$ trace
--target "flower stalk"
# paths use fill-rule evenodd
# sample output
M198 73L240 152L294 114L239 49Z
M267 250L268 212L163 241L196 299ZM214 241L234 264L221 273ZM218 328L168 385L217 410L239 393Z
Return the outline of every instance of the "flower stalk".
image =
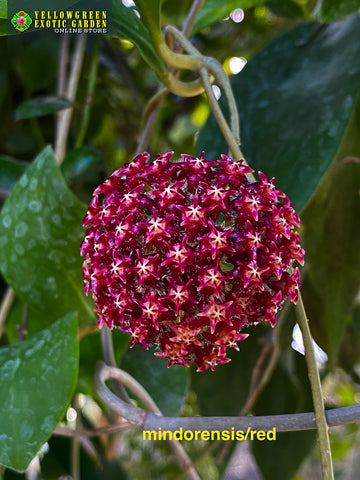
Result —
M321 464L324 480L333 480L334 477L332 461L328 426L325 414L324 401L322 393L319 371L317 365L313 343L304 306L301 295L299 293L299 299L295 308L297 320L303 337L308 373L312 394L317 430Z

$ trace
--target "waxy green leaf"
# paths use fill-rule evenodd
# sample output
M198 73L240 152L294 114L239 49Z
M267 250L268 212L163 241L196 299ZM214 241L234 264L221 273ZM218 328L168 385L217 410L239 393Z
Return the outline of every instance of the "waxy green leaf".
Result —
M85 207L67 187L60 171L56 164L52 149L48 147L42 151L13 188L2 209L0 217L0 269L8 283L25 303L47 314L49 323L70 311L78 311L81 322L87 322L94 319L92 301L84 295L79 247L85 233L81 225L86 211Z
M305 211L303 217L304 230L303 243L306 250L307 272L304 283L304 304L316 337L322 347L327 351L331 368L335 365L339 346L346 321L351 311L352 305L360 286L360 226L359 222L360 212L359 188L360 182L360 168L359 159L351 161L351 156L348 162L345 156L345 161L336 165L329 176L325 179L319 190Z
M238 8L245 9L255 6L264 2L264 0L207 0L198 15L197 20L194 26L193 30L193 34L210 25L229 16L232 11Z
M115 37L127 39L137 45L144 59L157 74L161 78L163 79L165 67L157 55L153 46L149 32L141 21L130 8L125 7L120 0L113 0L112 5L112 35Z
M71 102L64 98L55 96L45 96L41 97L37 97L27 100L20 104L16 110L15 115L16 120L28 119L47 115L55 113L63 109L69 108L71 106Z
M202 372L193 371L191 375L191 389L196 393L199 404L201 414L207 416L238 415L246 400L250 387L252 371L260 354L264 339L269 331L268 327L263 325L245 327L242 333L248 333L250 337L239 343L240 351L230 350L228 355L232 360L227 364L217 366L214 371L209 370Z
M0 36L4 36L7 35L7 20L3 18L0 18Z
M14 186L29 164L25 162L18 161L10 157L6 157L0 156L0 188L5 189L10 189Z
M133 348L127 350L121 361L121 367L133 376L149 393L164 415L173 416L178 415L188 389L188 380L189 370L179 365L174 365L170 368L167 367L167 360L154 356L154 349L145 350L140 345L136 344Z
M360 37L360 17L356 14L340 23L320 27L313 23L299 26L277 39L249 61L242 72L234 78L232 83L240 112L242 145L244 153L250 165L256 170L261 170L270 177L275 176L277 186L287 194L293 202L297 211L301 211L309 200L335 157L342 143L357 101L360 83L360 43L353 40ZM211 116L200 135L197 151L205 150L207 158L217 158L220 153L227 152L227 147L213 116Z
M48 328L39 332L30 340L9 346L0 348L0 465L19 471L24 471L42 446L48 439L59 422L63 417L70 402L75 387L78 369L77 315L72 313L52 325Z
M0 0L0 19L6 19L7 17L7 0Z
M69 152L66 156L61 166L61 170L66 181L75 182L93 182L95 185L98 178L98 173L97 169L100 158L100 155L98 151L88 147L80 147Z
M296 321L294 307L291 306L281 324L275 328L281 328L278 340L280 349L280 356L271 377L257 400L252 410L254 415L271 415L299 413L313 411L313 405L305 358L303 355L292 349L292 332ZM315 444L316 438L316 430L310 431L286 432L276 432L276 441L251 441L251 448L264 479L280 478L284 480L289 480L293 479L301 464ZM281 462L274 462L274 458L281 458Z
M331 22L341 20L360 9L360 0L322 0L321 5L319 16L321 20L327 22Z
M163 0L134 0L135 4L140 11L141 19L151 33L152 31L156 34L160 32L161 35L161 5L163 2Z
M276 15L281 16L289 18L299 18L303 17L304 13L303 9L296 1L290 0L268 0L264 5L269 8Z

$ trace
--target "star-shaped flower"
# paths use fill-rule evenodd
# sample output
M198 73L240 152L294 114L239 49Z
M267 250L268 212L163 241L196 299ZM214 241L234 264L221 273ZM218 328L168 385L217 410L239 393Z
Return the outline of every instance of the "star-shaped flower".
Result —
M271 242L269 255L268 258L268 262L269 268L275 275L278 280L280 280L282 275L283 269L283 264L284 246L280 247L280 249L276 246L275 242Z
M197 372L205 371L209 368L213 371L214 371L216 366L221 364L225 364L229 362L230 362L230 358L226 357L226 353L220 348L218 348L214 347L212 351L208 354L204 356L201 364L197 370Z
M137 300L136 302L142 309L143 311L141 319L145 320L149 319L153 324L156 330L159 330L159 320L162 315L169 309L162 305L158 298L154 292L150 292L148 291L145 296L143 300Z
M256 194L249 193L244 187L241 187L241 197L236 200L236 205L239 210L250 214L255 221L257 222L259 218L259 212L265 210L270 210L270 208L262 202L260 195Z
M197 346L201 346L201 343L197 337L201 331L201 327L193 327L189 324L182 325L176 325L171 327L173 335L168 339L172 342L178 342L183 344L186 346L194 345Z
M269 269L269 267L259 268L255 260L252 260L246 264L244 268L243 276L244 282L244 287L247 288L251 283L251 286L259 288L262 292L264 289L264 283L262 279L261 280L261 275Z
M166 258L161 264L161 266L170 265L174 266L175 268L179 268L181 273L184 273L187 265L189 265L197 254L191 247L187 245L187 236L184 236L180 243L177 243L173 245L168 244L169 249L166 253Z
M214 333L216 326L219 322L231 323L229 316L228 308L234 303L231 301L224 303L219 303L213 296L210 301L204 310L197 315L200 317L204 317L209 320L210 330L211 333Z
M246 223L246 232L244 236L244 240L248 248L250 249L253 259L256 260L257 254L258 249L267 252L269 248L264 244L262 240L262 236L266 229L266 226L256 231L255 230L252 223L248 220Z
M165 208L168 205L174 202L184 200L185 196L181 193L181 189L185 182L185 180L181 180L173 184L166 183L158 189L148 192L157 199L161 208Z
M243 160L239 159L239 161L233 161L231 158L224 154L221 155L222 160L217 161L221 166L224 172L241 180L243 180L246 173L250 173L254 171L252 168L244 164Z
M224 282L229 278L222 274L219 268L219 259L213 268L207 268L207 267L199 269L199 284L198 288L200 292L205 289L208 289L215 294L218 299L224 288Z
M124 211L133 209L139 202L140 200L140 195L144 188L144 184L140 184L135 188L131 191L124 194L122 199L120 203L120 208Z
M271 326L274 327L276 323L277 312L280 310L281 306L282 299L282 295L281 291L279 291L269 299L266 305L265 310L265 320L270 322Z
M194 279L190 279L186 284L182 285L175 284L173 283L170 288L168 293L163 300L168 299L175 305L175 315L179 314L180 309L186 302L196 304L197 302L193 297L192 291L189 288Z
M170 159L174 152L173 151L169 151L163 155L158 154L153 162L148 164L148 168L147 170L148 174L154 175L158 175L167 167L169 163L169 159Z
M130 270L135 271L138 275L138 287L140 288L144 282L149 281L153 283L153 280L159 280L160 278L157 273L157 267L158 269L157 260L159 258L159 254L146 256L143 256L141 252L137 249L137 256L138 260L136 266L131 268Z
M204 152L202 152L198 157L194 157L190 155L184 154L181 155L192 172L201 174L205 174L209 171L211 167L216 165L216 162L212 161L205 160L204 157Z
M158 215L156 210L154 207L152 210L152 215L150 219L146 222L142 222L138 224L140 226L144 228L146 232L145 241L147 243L149 243L155 239L163 238L167 238L171 236L169 225L170 221L173 219L174 215L169 215L163 218Z
M285 289L286 294L293 303L297 303L299 295L300 276L300 272L298 268L295 268L294 272L290 275L288 277Z
M235 330L226 329L224 328L218 335L216 340L214 344L224 348L224 352L228 348L232 348L239 351L238 342L245 340L249 335L240 333Z
M280 209L275 206L273 206L272 211L272 217L271 222L274 228L274 232L278 234L278 235L282 235L288 239L290 239L290 233L291 225L287 220L284 215L285 211L282 207Z
M116 225L115 229L115 247L117 248L121 245L128 239L131 237L131 232L133 228L133 226L132 219L133 215L132 213L128 215Z
M200 186L204 189L204 193L202 196L202 200L204 204L210 205L221 209L225 209L226 205L225 200L232 195L234 195L238 191L229 189L224 189L221 185L219 179L214 186L210 185L203 182L199 182Z
M259 171L258 173L260 181L260 189L262 196L263 196L268 199L276 202L278 199L278 188L277 190L274 183L275 181L275 177L273 177L270 181L265 174Z
M184 344L180 343L171 343L166 343L163 350L155 353L155 357L156 356L168 359L168 367L169 367L175 364L179 364L188 367L190 362L184 357L188 354Z
M235 252L235 249L229 244L228 239L229 234L233 233L234 228L222 229L221 227L217 227L211 222L209 222L208 225L210 232L199 238L200 243L200 250L204 251L210 250L211 254L211 257L213 260L221 255L226 252Z
M180 205L176 207L181 211L182 219L181 226L191 226L198 227L199 225L203 226L207 226L207 213L213 209L213 207L204 207L199 204L199 200L198 196L195 196L191 205L187 206Z

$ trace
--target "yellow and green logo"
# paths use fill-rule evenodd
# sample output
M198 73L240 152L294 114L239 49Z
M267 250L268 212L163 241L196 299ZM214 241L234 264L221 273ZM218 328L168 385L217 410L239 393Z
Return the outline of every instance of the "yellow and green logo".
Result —
M22 11L20 11L14 15L11 21L12 25L13 24L14 28L22 32L26 30L30 27L32 23L32 19L31 18L26 12Z

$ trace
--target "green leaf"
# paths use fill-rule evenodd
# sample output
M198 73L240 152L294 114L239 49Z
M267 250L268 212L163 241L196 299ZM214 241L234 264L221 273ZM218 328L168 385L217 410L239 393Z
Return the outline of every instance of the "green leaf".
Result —
M153 39L162 40L161 27L161 5L163 2L163 0L133 0L140 12L142 22L146 25Z
M1 398L0 409L0 462L3 466L20 471L24 471L32 459L47 440L63 416L69 403L76 383L78 364L77 316L72 313L37 334L30 340L0 349L0 394Z
M304 304L312 325L315 325L315 332L321 346L328 352L330 368L334 366L337 359L338 350L345 324L360 285L360 225L358 220L360 216L359 188L360 182L360 164L353 162L342 162L332 169L331 173L324 181L304 213L303 218L304 231L303 244L306 250L307 272L304 287Z
M97 362L103 355L101 345L100 331L98 329L95 333L87 334L81 338L80 343L79 380L78 381L77 390L83 393L92 395L92 396L97 398L98 396L94 388L94 376ZM129 346L130 340L130 336L118 329L113 329L112 334L116 363L119 364Z
M191 389L196 393L200 409L201 414L207 416L238 415L247 398L250 386L252 370L260 354L264 338L269 331L267 326L261 324L244 329L244 333L249 333L249 337L239 344L240 351L229 350L228 356L232 359L228 364L217 366L214 371L208 370L200 373L192 370L191 379Z
M319 30L314 23L299 26L279 38L251 59L240 74L233 79L233 86L240 113L243 150L248 161L255 170L261 170L270 177L275 176L277 186L288 194L300 212L309 200L320 180L334 159L343 140L357 101L360 81L360 43L353 40L360 37L360 19L357 14L340 23L326 26ZM227 152L226 144L213 117L211 116L200 135L197 151L205 150L208 158L216 158L221 153Z
M80 147L69 152L61 166L62 172L66 181L91 182L97 183L98 179L98 174L97 167L100 156L98 151L88 147Z
M320 20L327 22L331 22L341 20L360 9L360 0L323 0L321 4L321 9L319 14Z
M53 85L56 80L57 70L57 62L59 47L59 43L56 36L39 35L34 41L27 43L16 55L14 59L17 72L22 82L29 94L48 88L53 88ZM12 29L16 32L18 30Z
M232 11L238 8L246 9L262 3L265 1L263 0L207 0L198 15L197 20L194 26L192 34L194 34L206 27L207 27L216 22L224 19L229 16Z
M349 318L346 322L346 327L343 333L341 340L340 347L339 345L338 363L340 367L347 372L351 372L354 367L358 362L360 358L360 305L357 305L354 310L349 316Z
M4 36L7 35L7 20L3 18L0 18L0 36Z
M278 366L256 405L254 415L272 415L290 413L301 413L313 410L305 360L299 353L290 350L280 360ZM316 431L303 431L301 432L277 432L275 441L263 441L255 440L251 442L252 451L265 480L279 479L286 480L292 480L300 465L315 444L316 438ZM287 362L291 362L294 366L294 372L291 377L282 365ZM273 458L281 458L281 462L276 462Z
M4 156L0 156L0 188L7 189L11 189L18 180L25 170L29 164L26 162L22 162L9 157Z
M293 326L296 322L294 309L292 306L283 320L279 337L280 354L277 365L269 381L256 402L253 411L254 415L270 415L300 413L313 411L312 398L306 364L305 357L291 348ZM312 431L277 433L275 441L260 441L256 440L251 442L251 447L257 463L262 473L264 480L280 479L285 480L293 479L301 463L309 453L316 440L316 430ZM281 458L281 462L276 462L273 458Z
M23 301L47 314L49 323L70 311L78 311L81 322L94 320L92 301L84 295L81 268L82 261L79 254L79 246L84 236L84 231L81 226L87 208L68 189L57 165L51 147L46 147L25 172L12 190L2 209L0 217L0 269L8 283Z
M112 5L112 35L115 37L127 39L137 45L144 59L157 74L160 79L164 78L165 67L154 50L149 32L131 8L125 7L120 0L113 0Z
M269 8L274 14L288 18L294 19L298 18L302 18L304 16L304 12L302 8L296 1L288 0L270 0L265 3L265 6Z
M16 120L28 119L48 115L53 114L63 109L69 108L71 106L71 102L64 98L56 96L51 95L33 98L32 98L21 103L17 108L15 112L15 116Z
M6 19L7 17L7 0L0 0L0 19Z
M178 365L174 365L169 368L167 366L167 360L154 356L154 349L145 350L137 344L132 348L126 351L121 363L121 368L125 370L133 376L149 393L164 415L173 416L178 415L188 389L188 369Z

